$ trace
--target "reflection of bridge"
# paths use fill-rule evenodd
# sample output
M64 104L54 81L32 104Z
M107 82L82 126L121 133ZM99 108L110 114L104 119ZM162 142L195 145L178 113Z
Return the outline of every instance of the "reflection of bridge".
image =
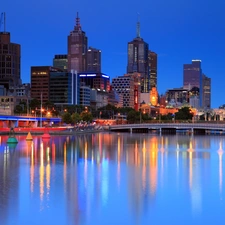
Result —
M145 123L141 124L132 124L116 125L112 125L107 128L111 131L118 131L137 132L138 132L158 131L159 133L164 132L174 133L182 131L186 132L195 133L225 133L225 124L202 123L201 123Z

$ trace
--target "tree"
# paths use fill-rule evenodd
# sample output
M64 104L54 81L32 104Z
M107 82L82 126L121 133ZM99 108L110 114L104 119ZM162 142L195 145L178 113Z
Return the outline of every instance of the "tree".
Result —
M62 120L63 122L68 124L72 122L71 114L67 112L65 112L62 116Z
M80 115L82 120L87 122L91 122L93 119L93 117L91 113L87 111L83 111Z
M31 100L29 105L32 110L35 110L36 108L40 108L41 102L40 101L36 99L33 99Z
M81 116L77 113L73 113L71 117L72 121L72 123L76 123L80 121L81 121Z
M14 111L14 113L19 114L23 113L24 111L22 106L20 105L16 105Z
M183 107L179 109L178 112L175 113L175 119L178 120L191 120L193 116L193 112L192 114L190 107Z
M130 111L129 111L127 115L127 119L128 123L134 123L138 120L139 116L139 112L138 112L134 110Z

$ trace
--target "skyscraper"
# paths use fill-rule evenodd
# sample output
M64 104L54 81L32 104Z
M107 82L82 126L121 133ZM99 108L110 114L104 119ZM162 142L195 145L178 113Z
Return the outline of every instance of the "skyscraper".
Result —
M96 73L101 72L101 50L96 49L91 47L90 46L87 52L87 72L94 72Z
M79 72L83 72L86 71L87 65L86 59L87 55L87 52L88 40L84 31L83 32L80 23L80 19L77 12L76 25L74 26L74 30L70 32L70 34L68 37L68 70L69 72L72 70Z
M134 41L129 42L128 45L128 55L127 74L137 72L141 74L141 92L144 93L149 93L150 89L150 84L149 65L148 54L149 48L148 44L140 37L140 23L138 20L137 25L137 37L132 40Z
M157 89L157 54L154 52L150 50L149 50L148 54L149 66L150 82L150 89L151 91L153 87L156 87Z
M4 86L8 91L9 87L15 87L21 84L21 79L20 62L21 54L20 50L21 48L19 44L12 43L10 39L10 33L5 31L5 27L4 26L4 31L0 33L0 85L4 85Z
M203 93L202 82L203 82L201 64L201 60L192 60L192 64L184 64L183 69L183 88L186 89L190 90L195 87L199 88L199 107L202 107L202 97Z
M211 107L211 78L207 77L204 73L203 76L203 86L202 84L203 88L203 108L207 108L210 109Z
M202 81L202 73L201 64L201 60L192 60L192 64L184 64L183 69L183 87L186 89L190 89L194 87L199 87L197 88L201 89Z

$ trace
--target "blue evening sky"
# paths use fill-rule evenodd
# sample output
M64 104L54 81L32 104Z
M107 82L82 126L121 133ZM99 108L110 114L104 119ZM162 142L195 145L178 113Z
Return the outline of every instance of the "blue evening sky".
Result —
M122 75L126 73L127 59L127 43L133 39L136 35L136 31L137 11L140 15L141 29L141 36L149 45L151 50L158 54L158 88L159 94L164 94L167 89L182 87L183 81L183 64L190 63L192 59L201 59L203 72L211 78L212 88L212 107L216 108L220 105L225 103L225 16L225 0L159 0L155 1L149 0L104 0L79 0L75 1L69 0L40 0L36 1L30 0L6 0L1 2L1 12L6 12L6 30L11 32L11 41L17 43L21 44L22 50L22 79L23 83L30 82L30 67L38 65L52 65L52 61L55 54L63 54L67 53L67 37L74 26L75 22L76 12L79 11L82 28L87 34L89 46L102 49L102 72L108 74L111 78Z

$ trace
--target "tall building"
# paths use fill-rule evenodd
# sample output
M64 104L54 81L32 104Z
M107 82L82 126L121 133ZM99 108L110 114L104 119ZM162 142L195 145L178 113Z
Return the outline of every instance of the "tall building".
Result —
M196 87L201 88L202 80L202 73L201 64L201 60L192 60L192 64L184 64L183 69L183 87L186 89L190 89L194 87Z
M138 20L137 25L137 36L132 41L128 43L128 55L127 74L137 72L141 74L141 92L144 93L149 93L150 89L150 84L149 65L148 54L149 48L148 44L140 37L140 24Z
M94 73L89 72L87 73L79 73L80 81L81 82L86 86L88 86L92 89L98 89L104 91L109 92L110 88L110 80L108 75L101 73Z
M87 52L88 40L84 31L83 32L80 23L80 19L77 12L76 25L74 26L74 30L70 32L70 34L68 37L68 72L70 72L72 70L79 72L83 72L86 71L87 67L87 63L86 60L87 56Z
M53 71L50 72L49 93L49 100L56 105L79 105L80 103L80 86L78 74L69 72Z
M68 69L68 58L66 54L62 54L58 55L55 55L53 59L53 67L61 69L65 71L69 70Z
M32 66L31 69L31 98L36 99L43 102L44 103L48 101L49 101L50 79L50 73L53 72L60 71L58 72L63 72L62 70L49 66Z
M140 84L139 80L140 78L140 74L138 73L135 73L131 74L125 74L124 76L120 76L112 79L112 90L116 91L120 98L119 101L120 101L119 106L122 107L130 107L136 109L134 110L138 110L140 106Z
M21 67L20 63L21 55L21 48L19 44L13 43L11 42L10 37L10 33L5 31L4 27L4 31L0 33L0 85L4 85L4 86L8 91L9 87L15 87L21 84Z
M195 87L199 88L199 107L202 107L202 97L203 93L202 84L203 80L202 73L201 64L201 60L192 60L192 64L184 64L183 69L183 88L186 89L190 90Z
M96 49L91 47L90 46L87 52L87 72L94 72L96 73L101 72L101 50Z
M150 50L149 50L148 54L149 66L150 82L150 90L154 87L158 88L157 87L157 54L154 52Z
M204 73L203 76L203 86L202 84L203 88L203 108L205 108L210 109L211 107L211 78L207 77Z

